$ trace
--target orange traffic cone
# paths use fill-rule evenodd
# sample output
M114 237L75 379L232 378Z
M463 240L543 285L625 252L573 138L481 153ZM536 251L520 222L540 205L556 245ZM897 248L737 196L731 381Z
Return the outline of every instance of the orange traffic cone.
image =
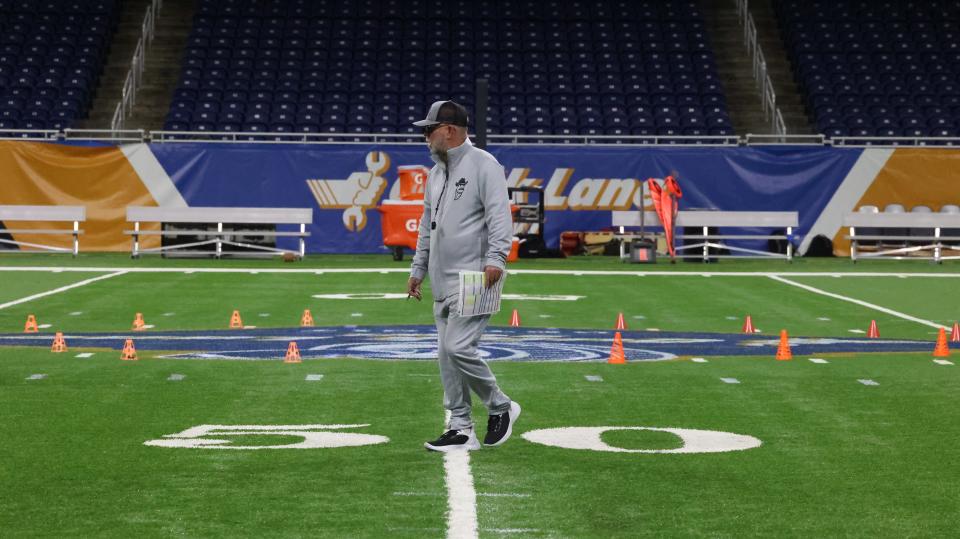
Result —
M145 331L145 322L142 313L138 312L135 314L135 318L132 324L132 331Z
M38 333L38 325L35 317L33 314L29 314L25 323L24 329L24 333Z
M938 336L935 348L933 354L934 357L949 357L950 353L947 341L945 329L941 327Z
M122 352L121 356L121 360L130 361L134 361L138 360L136 350L134 344L133 339L126 339Z
M871 320L870 326L867 333L867 338L878 338L880 337L877 324L875 320Z
M780 335L780 340L777 351L775 356L776 360L791 360L793 355L789 346L787 330L783 329Z
M301 327L314 327L314 320L311 313L309 309L305 309L301 318L301 324L300 322Z
M751 316L747 315L744 322L742 329L742 333L747 334L753 334L755 333L753 325Z
M56 332L54 340L51 347L51 352L58 353L67 352L67 346L62 332Z
M951 336L951 342L960 342L960 323L955 322L955 323L952 329Z
M625 364L626 360L623 347L621 334L618 330L615 334L608 361L609 364Z
M510 326L513 327L520 327L521 324L520 321L519 315L517 309L513 309L512 316L511 314Z
M238 310L234 310L231 317L229 327L231 329L243 329L243 323L240 314Z
M288 346L288 349L285 356L284 363L301 363L302 361L298 348L296 341L291 341Z
M627 329L624 318L623 314L622 312L618 314L618 315L615 327L614 329L619 331L620 330L625 330Z

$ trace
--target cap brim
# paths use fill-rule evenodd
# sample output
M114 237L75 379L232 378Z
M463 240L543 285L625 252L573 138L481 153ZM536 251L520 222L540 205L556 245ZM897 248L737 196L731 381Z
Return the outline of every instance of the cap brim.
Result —
M413 122L413 126L424 127L438 124L439 122L425 119L419 121Z

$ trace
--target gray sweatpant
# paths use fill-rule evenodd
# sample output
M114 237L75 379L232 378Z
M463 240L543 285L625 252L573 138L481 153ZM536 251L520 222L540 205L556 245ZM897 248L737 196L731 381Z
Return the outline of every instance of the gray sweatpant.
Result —
M452 414L447 429L465 429L473 427L471 413L471 389L479 397L491 415L509 411L511 400L500 390L495 377L488 365L479 355L477 345L489 321L490 315L462 317L456 315L458 296L455 294L440 301L434 301L434 313L438 334L438 359L444 392L444 406Z

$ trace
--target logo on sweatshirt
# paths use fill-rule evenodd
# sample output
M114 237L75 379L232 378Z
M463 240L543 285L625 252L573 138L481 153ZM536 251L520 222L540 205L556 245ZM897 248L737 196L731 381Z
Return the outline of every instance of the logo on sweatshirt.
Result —
M465 178L460 178L456 183L455 200L459 200L463 194L465 187L468 182Z

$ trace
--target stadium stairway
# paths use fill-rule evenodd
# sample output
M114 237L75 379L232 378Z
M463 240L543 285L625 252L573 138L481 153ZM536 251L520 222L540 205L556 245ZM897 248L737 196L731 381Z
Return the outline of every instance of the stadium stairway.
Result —
M193 0L165 0L156 21L155 37L146 55L146 66L143 85L137 94L137 101L132 113L126 120L127 129L161 130L177 81L187 37L190 31L195 8ZM142 32L141 24L150 0L126 0L122 5L118 27L91 110L87 119L77 122L76 127L82 129L108 129L117 105L137 42Z
M803 95L795 79L772 4L772 0L754 0L749 2L748 6L757 27L759 44L767 60L769 72L788 134L815 134L812 120L807 116Z
M702 4L706 29L709 33L714 50L719 75L725 89L729 113L737 135L772 133L771 121L764 118L759 90L753 78L751 58L747 56L743 38L743 27L739 24L735 0L704 0ZM770 74L788 134L808 134L814 132L805 113L802 97L792 76L789 63L769 0L754 0L748 3L758 29L758 39L767 61Z

